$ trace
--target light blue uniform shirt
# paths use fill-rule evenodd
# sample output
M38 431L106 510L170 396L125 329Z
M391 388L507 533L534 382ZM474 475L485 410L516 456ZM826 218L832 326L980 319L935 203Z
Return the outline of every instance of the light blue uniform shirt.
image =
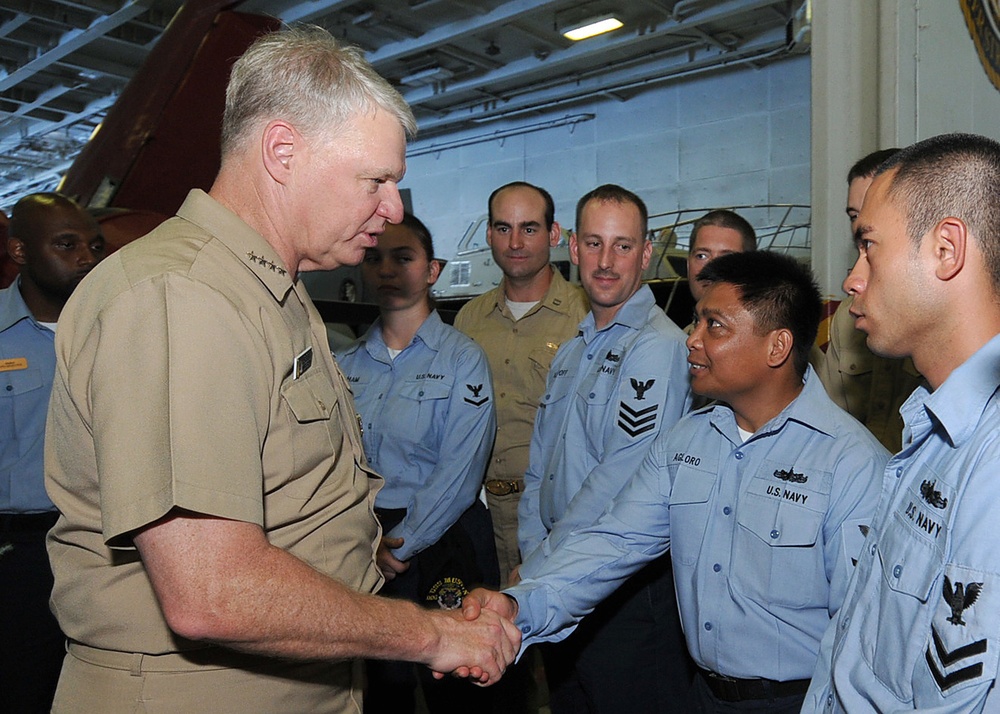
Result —
M579 336L562 344L553 360L537 415L529 455L529 465L518 513L518 537L522 555L527 556L540 545L557 522L568 530L593 523L640 465L660 428L669 428L689 409L691 400L684 333L657 306L649 286L643 286L619 310L611 324L598 331L592 312L581 322Z
M55 509L44 488L44 440L45 424L55 369L54 333L34 319L20 294L19 279L9 287L0 291L0 513L30 513L50 511Z
M1000 654L1000 397L1000 337L995 337L949 376L933 394L920 386L903 405L903 450L887 464L879 507L843 608L825 637L816 671L803 712L899 712L917 709L939 713L1000 712L1000 695L995 688Z
M412 341L393 361L382 337L380 322L376 322L357 343L336 358L354 390L356 405L362 420L364 449L372 467L385 478L385 485L376 495L376 507L392 509L407 508L406 518L385 535L404 538L404 545L392 553L404 561L436 542L474 502L480 488L495 433L496 423L491 379L485 354L474 341L442 322L435 310L423 323Z
M843 600L865 530L875 508L887 452L861 424L833 404L810 367L800 396L743 443L731 408L720 404L692 414L658 437L639 471L596 524L570 534L553 531L562 544L545 559L537 552L521 567L529 577L508 592L520 602L518 621L527 643L564 638L569 628L643 564L671 549L679 608L690 654L700 667L732 677L789 681L811 676L824 630Z

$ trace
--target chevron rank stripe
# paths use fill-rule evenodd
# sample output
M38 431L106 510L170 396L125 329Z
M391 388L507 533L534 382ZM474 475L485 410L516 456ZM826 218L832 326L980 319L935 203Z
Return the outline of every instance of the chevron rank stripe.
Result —
M657 404L638 410L634 409L623 401L620 405L617 425L627 434L632 437L638 436L655 428L656 417L659 405Z
M951 672L946 675L938 665L929 645L925 653L925 658L931 673L941 691L944 692L956 685L982 676L984 667L982 662L975 663ZM946 668L958 661L967 659L975 655L984 654L987 650L987 639L979 640L952 650L948 651L938 633L932 624L932 634L934 649L942 665Z
M466 384L466 388L470 391L470 396L466 396L464 399L465 402L477 407L481 406L489 400L489 395L480 397L480 393L483 388L483 384L481 383L477 385Z
M960 669L945 675L940 670L934 661L929 649L924 653L932 675L940 690L944 692L954 686L963 682L978 678L983 675L983 663L978 663Z
M947 667L962 659L967 659L975 655L984 654L987 650L987 639L978 640L950 651L945 648L944 644L935 627L932 625L932 635L933 641L938 657L943 665Z

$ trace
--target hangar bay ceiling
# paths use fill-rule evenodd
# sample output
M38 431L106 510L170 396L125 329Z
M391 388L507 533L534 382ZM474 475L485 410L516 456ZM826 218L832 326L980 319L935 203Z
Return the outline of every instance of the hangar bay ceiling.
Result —
M602 95L623 100L651 86L734 65L762 65L793 52L809 52L809 0L470 0L246 0L226 6L235 11L270 15L285 21L315 23L365 50L372 64L400 90L417 115L422 140L511 116L544 116ZM52 190L183 3L177 0L6 0L0 8L0 207L8 208L20 196L31 191ZM562 29L613 13L624 26L610 33L576 43L562 36ZM190 0L217 5L219 0Z

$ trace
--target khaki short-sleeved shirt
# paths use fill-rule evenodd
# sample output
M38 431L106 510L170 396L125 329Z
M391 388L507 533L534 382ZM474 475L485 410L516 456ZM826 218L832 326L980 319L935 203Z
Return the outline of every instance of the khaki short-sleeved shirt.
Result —
M57 368L46 434L46 484L62 515L47 541L56 582L51 602L63 630L71 640L99 649L161 655L205 646L177 638L166 625L130 535L176 508L261 525L271 543L359 591L374 592L382 581L373 558L380 532L371 507L380 479L366 467L350 390L330 353L322 321L301 285L292 283L273 249L260 235L200 190L191 192L175 218L106 259L77 290L62 313L56 344ZM260 658L261 682L273 671L285 682L296 667ZM260 711L282 711L261 686ZM343 686L331 685L330 701L351 695ZM330 665L337 680L350 664ZM348 704L330 711L355 710Z
M492 455L487 470L486 479L521 480L528 466L528 456L535 416L551 362L560 344L576 335L580 323L590 310L583 289L567 282L557 270L553 270L552 280L544 298L516 322L506 304L503 282L496 288L472 300L461 309L455 320L455 327L474 339L486 352L493 378L497 420L497 431Z
M885 447L894 453L900 451L903 422L899 412L901 405L922 382L922 378L915 368L911 359L892 359L880 357L872 353L867 346L865 333L855 328L853 317L849 313L852 298L846 298L836 309L830 323L830 340L826 354L814 348L811 361L832 400L838 405L864 424Z

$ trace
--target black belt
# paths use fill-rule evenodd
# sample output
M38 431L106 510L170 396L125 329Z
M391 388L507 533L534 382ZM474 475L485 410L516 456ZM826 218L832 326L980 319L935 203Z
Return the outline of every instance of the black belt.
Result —
M0 513L0 533L12 533L46 531L53 527L59 516L58 512L46 512L42 513Z
M723 701L734 702L753 700L775 699L797 695L803 695L807 692L810 680L806 679L786 681L778 681L766 679L738 679L699 669L701 675L714 696Z

